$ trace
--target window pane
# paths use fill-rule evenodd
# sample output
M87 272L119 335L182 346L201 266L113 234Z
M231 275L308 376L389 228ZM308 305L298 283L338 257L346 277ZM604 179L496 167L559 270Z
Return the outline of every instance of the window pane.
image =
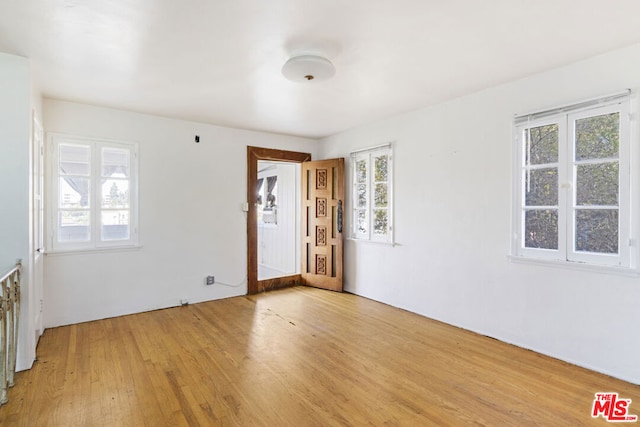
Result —
M129 210L122 210L120 211L102 211L101 218L102 240L125 240L129 239Z
M357 210L356 213L356 232L359 233L365 234L368 232L368 228L366 212L365 210Z
M367 181L367 163L365 159L356 161L356 182L359 183L366 183Z
M525 247L531 248L554 249L558 249L558 214L556 210L527 210L525 213Z
M90 239L90 215L88 211L59 211L58 220L58 242L89 241Z
M357 199L358 197L357 206L359 208L365 208L367 205L367 186L364 184L361 184L357 185Z
M537 169L528 171L525 175L525 202L526 206L556 206L558 202L558 172L557 168L550 168L546 169Z
M552 124L528 129L528 146L525 147L526 157L526 164L530 164L534 165L543 164L554 163L558 161L558 124Z
M129 180L119 180L109 179L102 181L102 185L101 206L104 208L129 208Z
M594 210L582 209L576 211L575 218L576 222L575 251L615 254L618 253L618 210Z
M271 187L271 191L269 192L269 188L265 188L265 198L266 202L264 206L264 210L273 210L277 205L277 193L278 189L277 176L271 176L273 177L268 177L267 182L267 187ZM271 184L268 183L271 182Z
M65 176L59 178L59 206L62 208L89 208L89 185L90 181L89 178Z
M619 184L619 166L617 162L610 163L578 165L576 172L576 205L605 205L618 206Z
M102 177L115 177L124 178L129 177L129 150L125 149L111 148L102 148Z
M376 209L374 212L374 219L373 224L374 228L373 230L374 234L379 235L386 235L388 231L388 212L385 208L384 210Z
M617 158L619 150L619 113L613 113L611 114L597 116L580 119L575 121L576 155L576 160L581 160L603 158Z
M379 182L388 180L388 158L387 154L382 156L376 157L374 159L374 166L375 168L374 173L375 181Z
M59 171L60 175L75 175L88 176L90 173L90 158L91 156L90 147L81 145L61 144L59 146Z
M388 188L387 184L376 184L374 194L374 207L387 207L388 203Z

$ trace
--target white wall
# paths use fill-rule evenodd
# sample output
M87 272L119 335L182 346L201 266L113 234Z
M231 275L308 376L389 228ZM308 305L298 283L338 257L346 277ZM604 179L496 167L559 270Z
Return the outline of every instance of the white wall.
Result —
M29 143L30 91L29 61L25 58L0 53L0 175L2 184L0 187L0 276L14 266L16 259L21 258L27 262L29 227L28 219L29 207Z
M33 289L30 240L31 220L31 189L30 185L31 165L30 141L32 114L32 108L36 115L40 115L40 97L35 85L31 80L29 59L0 52L0 275L13 268L17 259L21 259L23 264L21 288L21 316L19 328L17 363L17 370L29 369L35 359L37 311L34 299L37 292Z
M312 140L207 125L67 102L44 99L44 125L45 131L138 142L140 154L140 249L122 252L47 255L45 261L45 327L49 327L178 305L182 297L195 302L246 294L246 215L241 208L246 199L247 145L316 153L317 142ZM241 286L205 285L206 275L214 275L217 281ZM200 136L200 144L193 143L195 134Z
M392 247L350 241L346 243L345 290L534 350L636 383L640 383L640 341L636 338L640 325L640 278L515 263L509 261L512 164L512 121L514 114L577 101L640 86L640 49L638 45L467 96L439 105L374 123L325 139L320 157L348 157L351 150L394 141L395 236L399 246Z

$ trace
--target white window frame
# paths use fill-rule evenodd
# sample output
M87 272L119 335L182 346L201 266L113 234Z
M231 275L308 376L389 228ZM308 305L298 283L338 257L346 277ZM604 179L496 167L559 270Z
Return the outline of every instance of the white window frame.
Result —
M357 240L389 244L394 245L394 226L393 219L394 215L393 190L393 148L391 143L383 145L352 152L351 155L352 171L351 175L352 185L352 203L351 228L350 239ZM388 155L387 186L387 191L388 231L386 235L379 235L373 232L373 212L376 208L372 204L374 193L373 189L375 185L372 163L372 159L381 155ZM367 184L366 197L367 203L365 208L367 221L367 232L365 233L359 231L357 227L358 222L356 217L358 211L364 209L357 206L358 197L357 188L357 173L356 162L365 160L367 167Z
M49 133L48 138L48 172L49 182L47 206L48 230L48 236L50 243L48 253L77 252L138 247L138 144L134 142L102 139L55 133ZM60 209L60 202L59 147L63 144L69 144L90 147L90 187L89 195L90 237L88 241L58 241L58 216ZM102 159L101 154L103 148L115 148L129 151L130 168L129 173L129 239L105 240L101 239L101 213L105 210L101 206Z
M604 98L590 100L577 104L531 115L516 117L514 124L515 141L513 182L514 186L512 255L517 258L537 260L546 260L567 265L576 265L609 267L630 271L638 271L638 252L636 247L638 239L638 221L632 211L636 210L640 201L640 195L634 195L640 165L636 137L637 120L632 120L636 99L629 91ZM575 251L576 176L577 164L585 162L575 161L575 121L582 118L597 116L615 112L619 112L620 116L618 165L619 163L618 226L618 254L604 254ZM558 125L558 249L542 249L525 247L524 229L525 199L525 176L527 169L525 147L525 130L551 124ZM535 167L549 167L555 165L549 164Z

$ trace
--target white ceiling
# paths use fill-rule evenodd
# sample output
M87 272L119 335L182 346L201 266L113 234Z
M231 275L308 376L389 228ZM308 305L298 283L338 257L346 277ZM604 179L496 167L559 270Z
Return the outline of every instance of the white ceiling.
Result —
M592 56L612 49L640 42L640 0L627 0L191 0L2 0L0 4L0 51L31 57L34 77L45 97L74 101L234 127L320 138L355 126L425 106ZM292 54L319 53L333 61L338 72L331 80L304 84L290 82L281 75L280 68Z

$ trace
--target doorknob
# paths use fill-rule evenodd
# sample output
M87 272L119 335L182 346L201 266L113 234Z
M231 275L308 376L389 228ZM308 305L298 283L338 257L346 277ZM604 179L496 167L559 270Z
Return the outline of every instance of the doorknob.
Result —
M341 200L338 201L337 220L337 231L342 234L343 226L343 204Z

